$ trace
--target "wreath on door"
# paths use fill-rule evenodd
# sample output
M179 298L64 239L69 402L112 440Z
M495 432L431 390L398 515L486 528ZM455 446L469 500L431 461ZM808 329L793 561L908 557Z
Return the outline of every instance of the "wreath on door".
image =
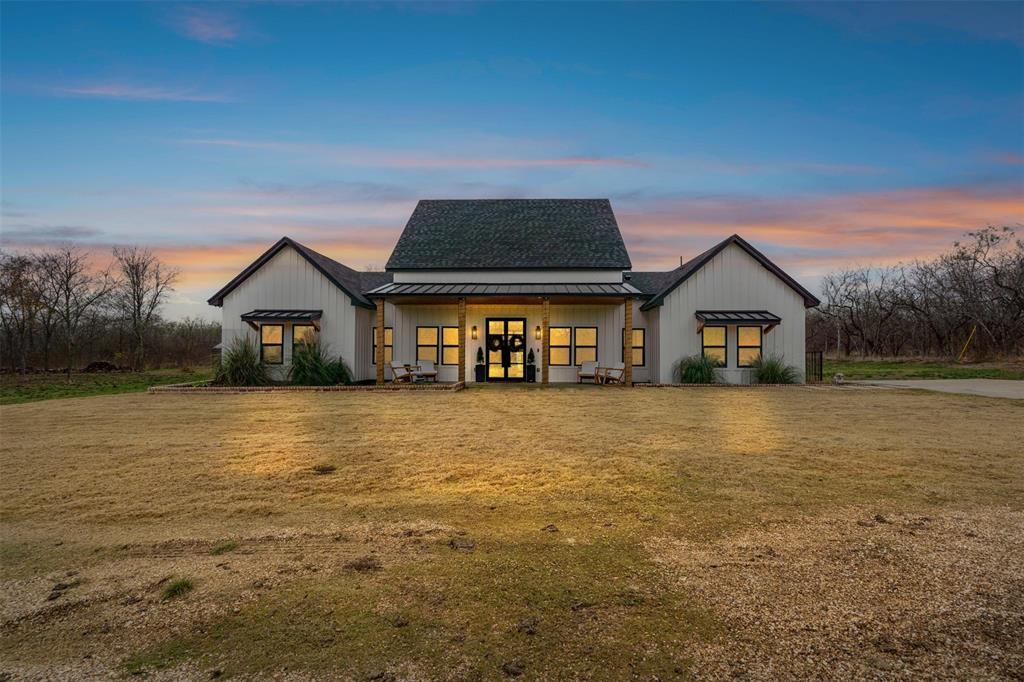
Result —
M493 336L488 339L488 349L491 351L497 351L501 350L502 342L502 338L499 336Z
M509 343L511 352L522 352L525 347L525 337L521 334L514 334L510 336Z

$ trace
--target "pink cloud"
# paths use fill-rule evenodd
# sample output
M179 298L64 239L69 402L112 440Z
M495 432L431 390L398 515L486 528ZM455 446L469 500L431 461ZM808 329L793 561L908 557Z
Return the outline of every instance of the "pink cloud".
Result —
M187 7L182 9L178 15L172 18L172 24L179 33L191 39L208 44L226 44L234 42L243 36L243 26L237 17L221 10L208 7Z
M60 96L83 97L144 101L179 101L202 102L228 102L232 99L224 94L200 92L187 88L173 88L122 83L100 83L96 84L57 86L48 89L50 93Z

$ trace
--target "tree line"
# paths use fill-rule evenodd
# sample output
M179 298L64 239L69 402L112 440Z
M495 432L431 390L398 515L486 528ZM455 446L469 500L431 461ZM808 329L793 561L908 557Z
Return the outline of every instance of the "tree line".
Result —
M1024 242L1017 238L1013 228L991 226L966 234L964 239L934 258L886 267L869 267L844 270L826 275L822 284L823 304L808 316L808 348L840 356L884 356L957 357L968 343L968 355L976 359L1018 357L1024 350Z
M209 363L212 346L220 340L220 324L189 318L178 321L166 321L160 314L180 274L165 264L148 249L134 246L113 248L108 267L95 267L91 252L70 245L35 253L0 252L0 356L4 370L19 371L61 369L69 374L75 369L98 360L134 370L167 366L189 366Z

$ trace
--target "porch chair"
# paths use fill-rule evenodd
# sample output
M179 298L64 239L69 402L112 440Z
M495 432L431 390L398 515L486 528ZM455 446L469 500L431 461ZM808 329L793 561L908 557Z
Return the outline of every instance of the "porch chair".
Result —
M402 363L394 361L390 363L390 367L393 377L393 383L412 383L414 379L413 373Z
M421 360L419 363L419 369L413 372L414 376L418 379L430 380L436 383L437 379L437 371L433 361L425 360Z
M598 381L603 384L616 383L621 384L624 380L624 372L625 366L623 362L616 362L611 366L604 369L603 374Z
M585 361L578 367L577 374L577 382L582 384L584 379L590 379L593 383L598 383L597 370L597 362L593 361Z

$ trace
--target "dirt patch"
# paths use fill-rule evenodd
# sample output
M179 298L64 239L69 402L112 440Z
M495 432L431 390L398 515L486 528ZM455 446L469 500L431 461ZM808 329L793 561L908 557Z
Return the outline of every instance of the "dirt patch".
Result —
M647 542L649 554L730 625L728 644L707 646L697 655L699 675L710 677L747 675L756 679L803 678L1006 679L1024 670L1024 512L992 509L936 515L872 514L870 510L852 510L833 516L778 523L710 544L664 539Z

